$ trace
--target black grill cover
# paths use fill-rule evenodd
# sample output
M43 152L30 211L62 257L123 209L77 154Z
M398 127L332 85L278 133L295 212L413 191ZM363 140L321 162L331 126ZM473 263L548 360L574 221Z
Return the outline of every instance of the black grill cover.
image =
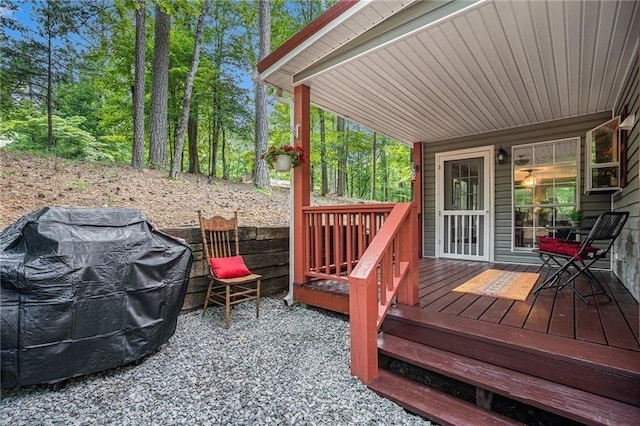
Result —
M141 212L130 209L46 208L23 217L0 233L0 294L1 340L0 344L1 386L5 388L41 383L52 383L72 377L105 370L132 362L154 351L173 335L184 299L192 260L189 245L160 232L146 220Z

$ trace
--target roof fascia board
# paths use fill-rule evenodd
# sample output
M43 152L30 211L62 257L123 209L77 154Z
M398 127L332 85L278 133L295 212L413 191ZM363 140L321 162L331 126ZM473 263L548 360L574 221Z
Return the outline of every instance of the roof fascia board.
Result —
M332 19L312 34L300 42L294 40L297 35L305 33L305 29L302 30L291 39L295 44L294 46L286 46L288 41L280 47L289 51L283 54L277 50L272 53L274 58L281 57L269 65L269 63L274 59L270 59L271 55L266 57L257 67L259 74L259 79L264 80L270 75L277 71L285 64L329 32L342 23L370 4L374 0L360 0L354 3L344 2L344 6L349 8L344 10L336 17ZM315 21L307 27L313 30L312 26L317 21ZM268 65L265 69L261 71L265 64ZM320 20L325 15L321 15L318 19ZM341 5L338 2L336 6Z
M335 51L320 61L293 76L293 85L303 84L308 80L322 73L381 48L445 20L471 9L489 0L470 0L468 1L420 1L398 13Z

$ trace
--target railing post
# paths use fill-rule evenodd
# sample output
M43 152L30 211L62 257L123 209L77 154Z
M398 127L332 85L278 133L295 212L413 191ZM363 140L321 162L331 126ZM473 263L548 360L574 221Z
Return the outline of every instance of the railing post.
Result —
M366 279L349 278L349 289L351 364L351 374L355 376L362 382L366 384L370 382L378 376L377 333L377 320L378 310L377 293L378 289L374 282L367 285Z
M406 243L400 245L399 255L400 261L409 261L409 270L406 279L400 284L397 294L397 300L399 304L416 305L419 301L418 261L419 248L418 243L419 239L417 233L419 228L418 225L417 206L413 203L410 214L400 230L397 238Z

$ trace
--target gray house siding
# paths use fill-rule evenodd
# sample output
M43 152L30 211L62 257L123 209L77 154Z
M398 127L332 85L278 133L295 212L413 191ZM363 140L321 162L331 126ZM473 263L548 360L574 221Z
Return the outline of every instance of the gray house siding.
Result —
M627 151L628 167L627 175L628 185L619 193L613 196L614 209L618 211L626 211L630 212L630 217L614 248L616 254L613 264L613 271L636 299L640 301L639 286L640 276L639 272L640 216L639 208L640 202L639 177L640 166L639 161L639 127L637 123L639 116L640 102L638 97L640 89L639 76L639 59L636 53L635 65L631 71L616 107L616 114L627 104L629 114L635 113L636 122L628 137L628 147Z
M483 134L448 140L435 143L424 143L423 151L423 256L436 256L436 213L435 208L436 170L435 157L437 153L482 146L494 145L496 151L501 145L509 154L509 161L504 165L495 164L494 198L495 202L494 243L494 261L499 262L538 264L538 257L528 252L513 252L512 247L512 189L511 146L576 137L581 137L580 207L587 214L597 214L611 209L611 194L584 194L585 149L584 145L586 132L610 119L612 115L611 110L597 113Z

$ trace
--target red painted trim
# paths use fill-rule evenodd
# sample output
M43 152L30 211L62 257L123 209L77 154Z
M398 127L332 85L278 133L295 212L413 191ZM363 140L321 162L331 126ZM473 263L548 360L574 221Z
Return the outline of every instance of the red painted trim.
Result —
M289 53L295 48L345 12L360 0L340 0L330 8L304 28L298 32L289 39L274 51L257 64L257 70L260 74L270 67Z
M310 160L294 169L293 195L294 213L294 225L296 229L294 233L294 283L303 284L309 280L305 275L305 261L304 256L308 256L310 249L308 242L308 232L305 226L305 216L302 208L310 206L310 197L311 189L310 185L311 175ZM295 140L295 146L301 146L309 159L311 158L310 146L310 123L311 119L310 88L304 85L294 87L294 122L297 128L297 136Z
M412 158L414 167L418 167L415 170L415 179L412 181L413 201L417 209L417 239L418 257L422 257L422 239L423 233L422 210L423 206L422 201L423 190L422 188L423 176L422 153L422 142L415 142L413 145Z
M378 376L377 333L395 296L400 304L418 304L419 289L417 264L415 208L414 203L397 203L349 276L350 343L351 353L351 373L367 385Z

